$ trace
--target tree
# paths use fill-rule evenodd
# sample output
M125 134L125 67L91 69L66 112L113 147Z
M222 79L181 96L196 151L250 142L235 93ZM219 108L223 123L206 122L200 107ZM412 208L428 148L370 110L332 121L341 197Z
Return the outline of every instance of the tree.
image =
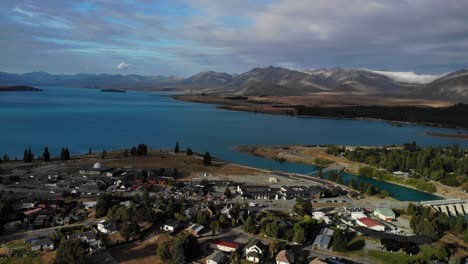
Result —
M175 153L179 153L179 149L180 151L179 147L179 143L177 141L176 143L176 147L175 145L174 151Z
M171 264L185 264L186 262L185 256L184 255L184 251L182 245L178 245L176 244L173 249L172 253Z
M43 160L46 162L50 161L50 155L48 147L45 147L43 154Z
M23 158L23 162L25 163L29 162L27 149L24 150Z
M229 200L231 198L232 194L231 190L229 189L231 188L226 187L225 192L224 190L224 194Z
M167 263L171 258L171 253L167 244L166 243L162 243L157 249L157 251L158 255L163 262Z
M318 178L323 179L323 168L320 168L317 174Z
M211 156L209 152L206 152L203 158L203 164L207 166L211 165L212 160Z
M84 250L81 245L79 241L66 240L68 241L62 241L57 251L56 257L54 263L57 264L84 264L85 262L85 257Z
M333 240L332 247L333 251L342 252L346 250L346 239L344 235L341 231L336 231L333 236Z
M92 150L90 146L88 152L88 155L91 155L92 154Z
M137 154L137 149L134 147L133 146L130 152L131 156L136 156Z
M206 213L203 211L198 211L197 216L197 223L201 225L206 225L207 220L206 217Z
M190 156L193 155L193 152L191 148L189 146L186 151L186 155Z
M254 219L249 215L246 220L244 224L244 231L245 231L249 233L255 233Z
M239 264L242 262L240 261L241 257L240 254L237 252L233 252L230 257L229 262L231 264Z
M221 231L220 224L218 221L213 221L210 225L211 230L212 228L212 236L216 235L215 234L220 232Z
M105 159L107 155L107 151L105 150L103 150L101 154L101 158L104 159Z
M70 153L68 147L66 148L62 148L60 157L62 161L65 161L70 159Z
M298 243L302 243L305 242L306 236L304 227L299 223L295 223L293 228L294 230L294 239L293 237L294 242Z
M124 157L129 157L129 153L128 149L124 149L123 154Z
M269 248L269 250L271 255L269 256L272 258L276 255L278 247L277 242L276 244L276 240L274 240L270 243Z

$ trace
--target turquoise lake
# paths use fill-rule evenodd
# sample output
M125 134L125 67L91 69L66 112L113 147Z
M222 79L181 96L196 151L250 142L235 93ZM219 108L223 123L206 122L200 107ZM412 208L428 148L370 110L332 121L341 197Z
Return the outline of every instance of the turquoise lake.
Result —
M25 148L32 148L35 153L42 153L44 147L48 146L54 156L59 154L60 148L68 146L72 153L86 153L90 147L95 151L129 148L140 143L145 143L151 148L173 148L177 140L182 148L191 147L194 151L202 153L208 151L214 156L235 163L267 169L301 173L307 173L318 170L315 166L269 160L238 153L233 149L239 145L324 144L355 145L380 145L401 144L415 140L419 145L432 146L459 144L463 147L468 148L468 141L427 136L423 133L430 131L453 133L461 130L412 125L397 127L385 122L358 120L313 118L280 116L223 110L211 105L176 101L164 94L130 91L126 93L107 93L97 90L60 87L41 87L44 92L0 92L0 155L6 154L21 157ZM415 201L438 199L437 196L392 184L363 178L358 179L375 184L378 188L388 190L392 197L400 200ZM345 174L345 181L350 176Z

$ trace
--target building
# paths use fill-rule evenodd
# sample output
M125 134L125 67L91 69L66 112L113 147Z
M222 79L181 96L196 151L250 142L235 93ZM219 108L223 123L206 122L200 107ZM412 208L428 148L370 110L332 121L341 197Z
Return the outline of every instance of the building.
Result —
M312 247L315 249L321 249L326 250L329 248L331 240L333 236L334 232L334 230L328 228L324 228L320 231L319 235L317 235L313 243Z
M191 234L196 237L199 237L204 228L204 226L197 224L193 224L187 228L186 231L190 234Z
M326 224L330 224L332 223L332 219L329 217L323 212L319 211L314 211L316 212L312 212L312 218L320 222L324 222Z
M376 208L373 213L374 216L384 221L388 222L392 222L396 218L395 214L391 209L387 208Z
M33 239L28 241L29 245L30 244L32 250L36 251L41 250L53 250L54 248L54 243L49 239Z
M360 211L356 212L351 212L351 219L355 220L360 218L364 218L368 216L366 215L365 215L363 211Z
M294 262L294 253L291 251L287 250L283 250L279 252L276 257L276 264L293 264Z
M242 246L242 244L237 243L221 239L220 240L216 240L211 242L210 244L210 248L221 251L229 253L237 251L239 251Z
M213 253L206 258L206 264L219 264L226 263L227 259L227 255L222 252L218 251L214 251Z
M269 186L263 185L244 185L242 186L238 186L237 188L237 192L241 194L241 196L245 199L278 199L280 189L276 188L270 188Z
M174 220L168 220L162 228L162 230L172 233L176 231L179 227L180 223L178 221Z
M58 209L62 208L65 203L63 200L42 200L38 203L38 207L43 209L47 208Z
M362 218L356 219L356 223L360 226L366 227L373 230L378 231L385 231L385 226L378 221L377 220L366 217Z
M295 199L300 198L316 200L320 199L322 195L322 190L315 186L305 187L307 186L282 186L280 190L280 194L283 199Z
M309 263L310 264L327 264L327 262L325 262L316 257L312 259Z
M105 167L100 163L98 162L93 165L94 166L84 167L79 169L79 174L84 175L103 176L107 176L112 177L113 175L112 170L113 172L114 168Z
M98 223L98 230L103 233L106 234L111 234L117 232L117 228L114 222L110 220L103 220Z
M263 258L264 252L265 254L266 246L259 240L254 240L245 247L245 251L246 259L254 263L260 263Z

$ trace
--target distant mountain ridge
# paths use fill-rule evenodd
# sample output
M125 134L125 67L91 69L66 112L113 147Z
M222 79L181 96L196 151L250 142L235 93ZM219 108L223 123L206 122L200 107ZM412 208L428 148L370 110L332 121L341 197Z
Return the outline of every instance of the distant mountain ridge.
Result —
M297 96L323 92L369 94L384 96L388 94L398 94L404 96L428 99L439 99L468 103L468 70L464 69L448 74L428 83L413 83L400 81L378 72L364 69L350 69L340 68L297 71L284 68L270 66L262 68L258 67L244 73L235 75L221 72L209 71L200 73L187 78L156 76L96 74L54 75L45 72L34 72L22 74L15 74L0 72L0 85L41 85L125 89L148 90L169 90L193 93L231 94L255 96Z

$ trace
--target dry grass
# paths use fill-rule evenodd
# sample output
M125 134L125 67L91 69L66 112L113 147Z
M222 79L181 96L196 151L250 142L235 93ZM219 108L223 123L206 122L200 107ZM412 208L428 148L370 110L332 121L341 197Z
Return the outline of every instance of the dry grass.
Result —
M157 255L156 252L157 245L162 243L171 242L172 238L168 237L167 235L161 234L142 242L138 241L127 244L113 248L108 250L113 257L121 264L161 264L163 263Z

